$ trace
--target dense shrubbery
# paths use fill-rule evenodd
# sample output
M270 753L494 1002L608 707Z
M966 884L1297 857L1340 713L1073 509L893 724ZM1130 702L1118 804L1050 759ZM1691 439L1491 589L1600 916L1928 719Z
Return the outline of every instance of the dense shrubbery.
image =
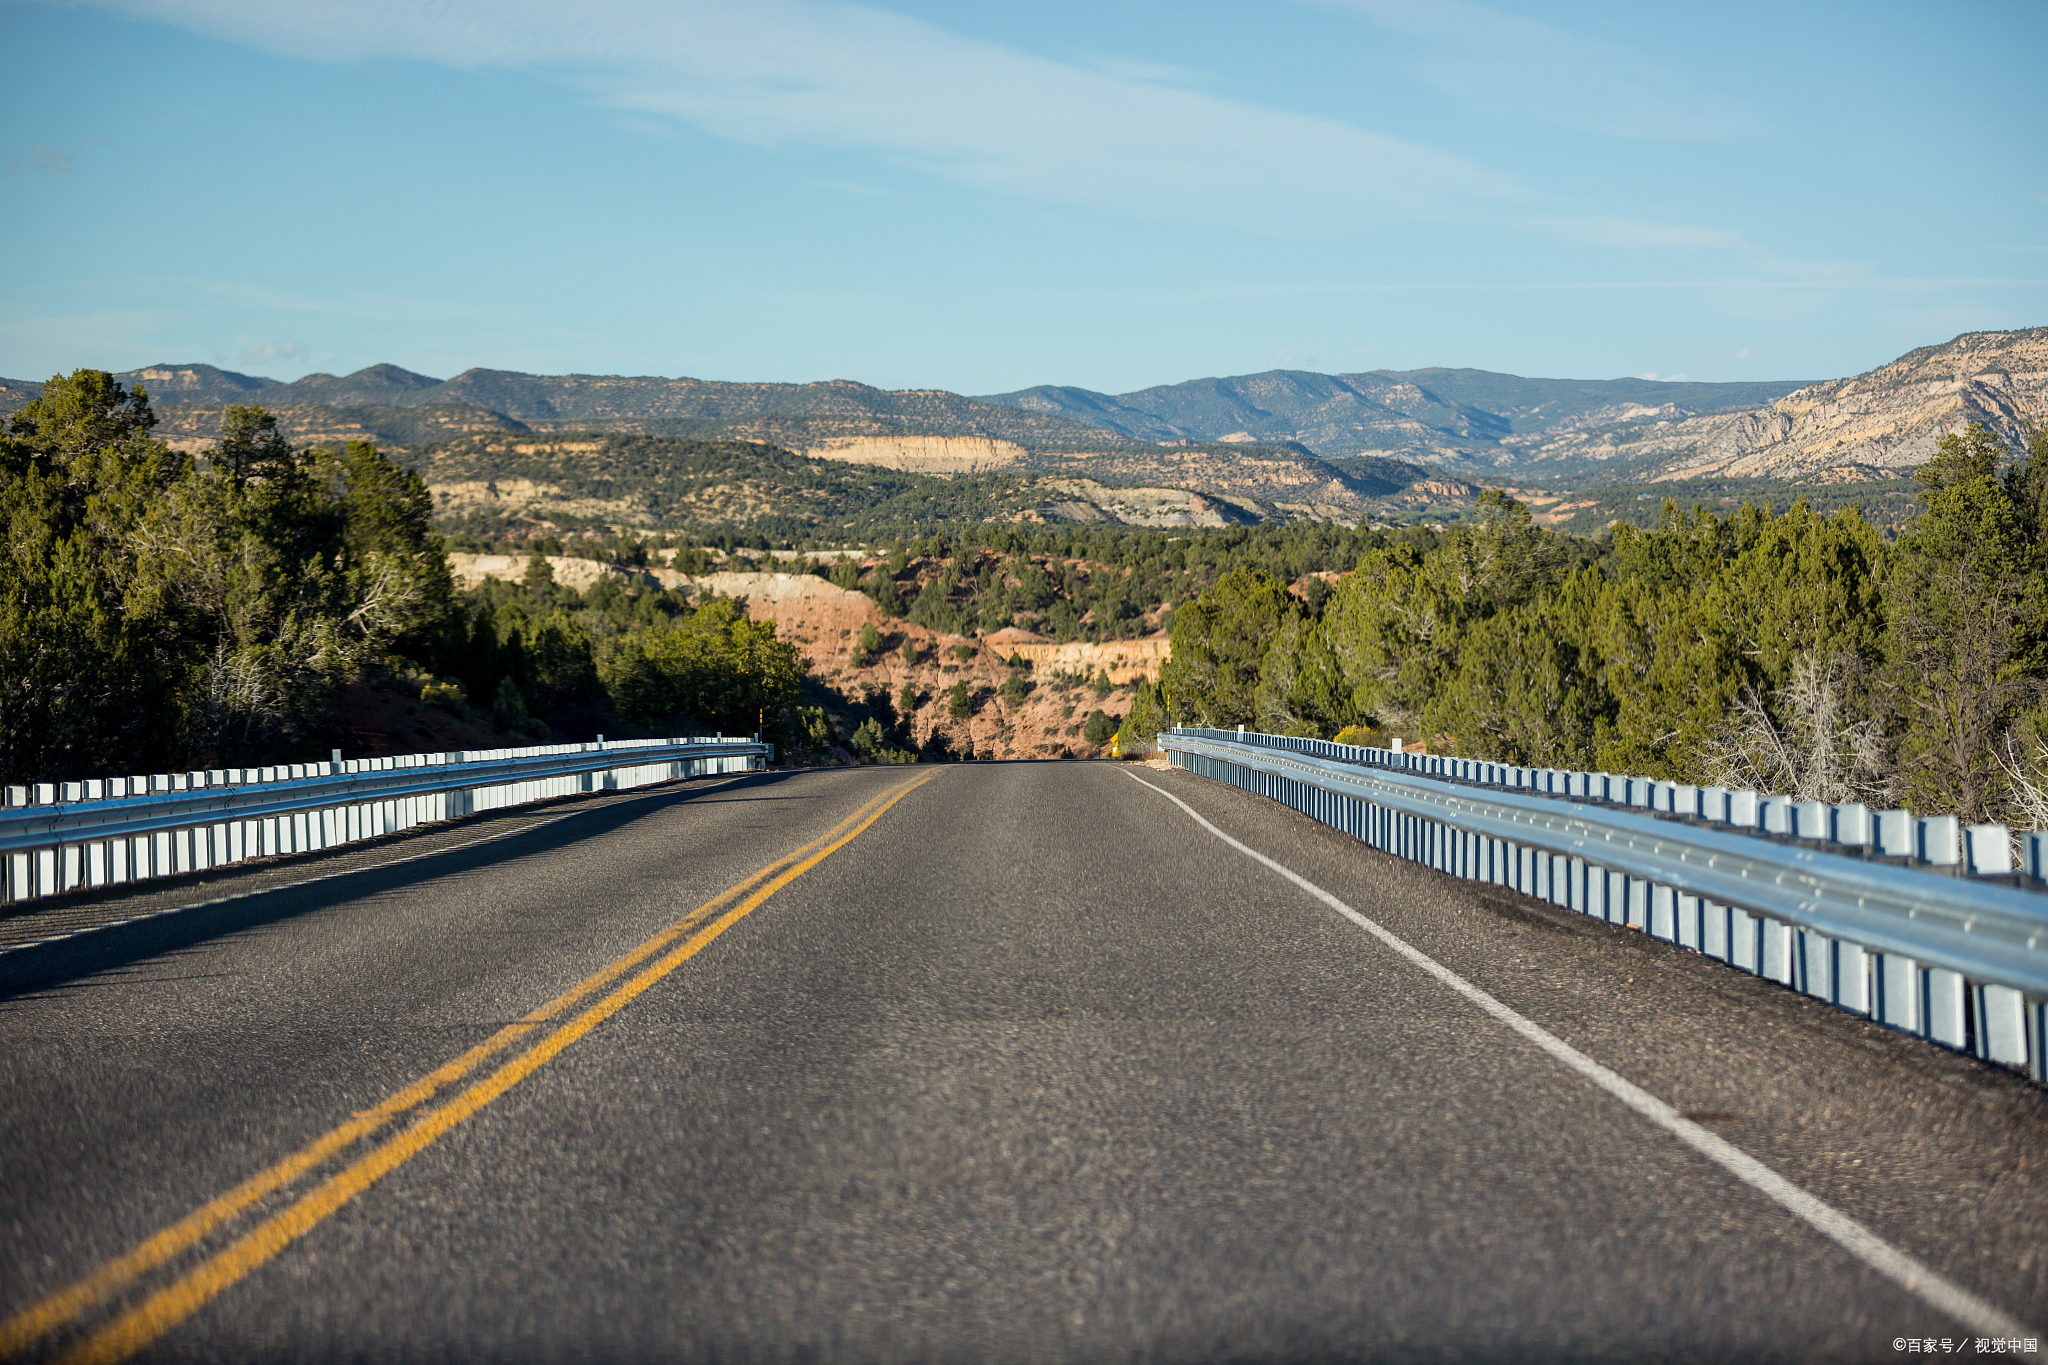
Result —
M308 744L323 730L338 685L394 650L420 647L444 619L452 596L447 563L428 525L430 501L420 481L359 442L338 454L292 450L258 408L230 408L223 437L203 466L150 438L154 417L141 390L129 393L102 371L52 379L41 397L17 413L0 445L0 521L7 539L0 567L0 773L14 782L250 760Z
M1353 724L1424 739L1434 749L1525 764L1597 769L1786 791L1805 799L1870 800L2036 827L2048 817L2048 435L2000 474L2002 447L1988 431L1948 436L1919 475L1927 506L1889 546L1851 508L1821 517L1802 504L1777 517L1748 508L1726 518L1669 507L1656 529L1616 528L1610 552L1590 564L1579 546L1532 524L1527 510L1501 493L1489 494L1478 518L1426 549L1403 543L1370 547L1318 612L1260 568L1235 567L1174 617L1173 652L1156 692L1139 695L1126 732L1147 735L1169 720L1328 737Z
M1174 607L1196 595L1234 567L1254 567L1292 582L1303 575L1349 569L1367 549L1405 543L1426 550L1438 536L1431 530L1372 531L1317 524L1179 530L969 524L928 534L898 532L868 547L869 564L840 549L817 550L806 542L783 547L810 551L812 557L777 561L786 570L815 572L845 589L866 591L886 614L942 634L987 634L1015 624L1060 640L1107 641L1149 634L1160 628ZM708 536L700 547L681 535L644 539L613 535L559 538L551 534L533 540L455 538L452 543L473 551L570 553L629 566L648 563L657 551L673 555L670 566L691 574L713 567L708 549L768 549L768 537Z
M335 708L342 685L361 677L408 678L425 701L473 708L518 738L710 728L750 734L766 715L772 731L792 717L802 665L794 649L726 601L691 607L677 594L623 592L605 581L583 596L557 587L539 558L525 585L496 584L458 597L422 481L362 442L338 452L293 450L261 408L229 408L221 441L196 461L151 438L154 417L142 390L127 391L102 371L53 378L40 398L15 414L0 447L0 781L40 781L264 761L323 751L341 738Z
M987 634L1014 624L1060 640L1109 641L1148 634L1159 628L1174 608L1236 567L1256 567L1288 578L1348 567L1366 547L1403 543L1433 544L1431 532L1384 533L1324 526L1268 527L1172 534L1154 530L968 526L955 533L905 537L880 546L883 560L863 577L860 567L844 556L811 561L811 568L843 587L865 590L885 613L942 634ZM913 555L922 559L900 582Z
M491 579L457 599L446 626L418 654L434 671L459 683L471 706L489 710L502 727L538 742L553 734L569 738L710 731L746 735L765 728L772 738L801 742L805 730L797 712L803 664L795 648L779 638L773 622L752 622L733 601L716 597L693 606L684 592L624 588L613 578L601 578L583 594L556 584L546 559L535 554L521 584Z

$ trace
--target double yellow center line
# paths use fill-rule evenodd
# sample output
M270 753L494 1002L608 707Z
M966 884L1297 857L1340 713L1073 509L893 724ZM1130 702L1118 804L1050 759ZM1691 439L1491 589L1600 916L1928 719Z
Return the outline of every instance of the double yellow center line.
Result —
M0 1325L0 1355L13 1355L163 1266L231 1220L401 1117L410 1114L499 1054L540 1034L526 1050L358 1158L224 1249L128 1309L61 1357L65 1365L95 1365L122 1360L177 1325L375 1183L509 1090L694 956L734 924L865 831L934 772L893 787L865 804L826 834L750 875L548 1003L269 1168ZM563 1023L548 1025L636 968L642 969Z

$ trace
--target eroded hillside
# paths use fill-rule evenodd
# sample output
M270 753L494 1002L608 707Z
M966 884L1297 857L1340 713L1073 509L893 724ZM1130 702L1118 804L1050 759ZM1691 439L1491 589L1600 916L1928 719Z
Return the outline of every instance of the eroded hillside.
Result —
M1532 474L1543 465L1610 465L1652 480L1684 480L1712 476L1824 482L1898 477L1927 460L1940 436L1977 422L1997 431L2015 450L2023 446L2025 429L2048 413L2048 327L2021 331L1965 334L1944 345L1922 348L1863 375L1806 386L1762 408L1721 416L1683 418L1571 433L1533 444L1528 453Z
M487 538L509 533L598 527L758 533L793 542L886 529L966 523L1042 522L1199 527L1309 520L1355 525L1388 519L1426 504L1468 498L1475 489L1441 480L1415 484L1422 471L1401 465L1374 481L1348 475L1308 456L1260 449L1164 450L1129 459L1115 452L1031 456L978 472L930 473L807 455L759 442L693 440L612 434L487 433L436 443L407 454L430 488L441 525ZM906 450L932 464L952 460L970 465L987 454L991 443L919 441ZM876 453L873 443L854 443L834 455Z
M1169 654L1167 637L1155 629L1170 600L1188 585L1084 560L975 554L908 558L895 568L873 556L846 559L856 578L887 574L912 601L933 593L918 620L894 617L881 610L870 593L840 586L811 572L764 571L738 557L710 573L680 574L658 556L647 565L624 567L573 556L546 556L556 583L586 594L603 581L613 591L679 590L695 602L720 595L738 601L752 619L777 623L778 635L802 650L811 698L830 711L834 740L842 758L856 726L867 717L876 720L887 744L910 751L1009 758L1088 757L1104 753L1108 728L1087 732L1092 711L1118 719L1128 710L1132 684L1154 677ZM521 583L532 557L456 553L450 559L460 586L473 587L489 579ZM1055 638L1007 625L982 639L977 628L983 606L1061 636L1096 625L1096 611L1129 610L1118 639ZM1143 602L1127 607L1115 588L1128 584ZM863 647L863 628L873 630L874 649Z

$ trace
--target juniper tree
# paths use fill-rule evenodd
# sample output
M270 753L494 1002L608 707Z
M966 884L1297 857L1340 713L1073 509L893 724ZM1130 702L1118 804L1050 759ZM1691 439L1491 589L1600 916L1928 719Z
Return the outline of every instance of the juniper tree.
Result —
M1170 660L1163 666L1159 683L1172 713L1178 718L1204 725L1224 727L1257 723L1256 693L1266 648L1281 625L1297 611L1292 599L1278 582L1260 570L1241 568L1226 574L1215 586L1176 613Z
M1934 456L1916 477L1929 490L1926 507L1900 538L1885 589L1887 630L1884 681L1898 724L1899 792L1915 808L1953 812L1973 822L2005 815L2007 782L1998 755L2007 730L2042 703L2048 672L2048 548L2029 530L2030 509L2016 504L2010 492L2030 485L2031 470L2003 483L1995 475L2002 447L1984 427L1943 437Z
M0 699L0 778L14 783L176 767L181 689L201 660L189 621L167 581L177 568L155 549L170 491L192 474L192 462L149 437L156 420L141 386L128 391L105 372L84 370L51 379L40 396L16 413L0 443Z

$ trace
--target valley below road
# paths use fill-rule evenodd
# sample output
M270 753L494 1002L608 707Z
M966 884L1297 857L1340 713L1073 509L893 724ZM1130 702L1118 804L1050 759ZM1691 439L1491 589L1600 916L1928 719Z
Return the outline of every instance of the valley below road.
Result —
M1 1355L60 1360L1893 1360L1904 1338L1967 1341L2048 1319L2048 1091L1628 930L1394 859L1274 804L1179 771L1096 761L774 771L580 799L14 917L0 955ZM1992 1312L1958 1319L1651 1123L1311 894L1207 830L1171 797L1872 1232ZM38 919L66 928L153 916L37 944Z

